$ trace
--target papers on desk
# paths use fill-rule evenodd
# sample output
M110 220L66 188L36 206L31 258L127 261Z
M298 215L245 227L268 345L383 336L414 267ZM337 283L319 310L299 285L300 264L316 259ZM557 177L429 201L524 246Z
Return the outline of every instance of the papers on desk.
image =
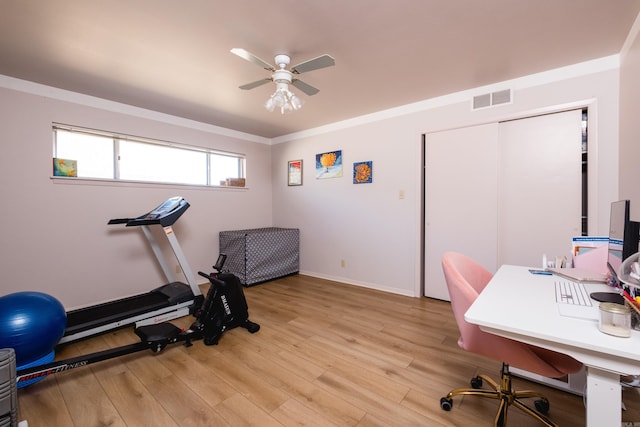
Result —
M572 280L579 282L596 283L608 283L608 275L582 268L549 268L547 270L559 276Z

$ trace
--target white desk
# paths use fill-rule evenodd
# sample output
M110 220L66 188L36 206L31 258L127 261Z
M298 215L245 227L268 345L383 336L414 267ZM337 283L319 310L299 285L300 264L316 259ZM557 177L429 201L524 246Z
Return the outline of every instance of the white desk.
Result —
M505 265L501 267L464 316L467 321L480 326L484 331L570 355L584 364L587 369L587 398L586 423L587 427L621 426L621 397L620 374L640 375L640 331L632 331L631 338L621 338L607 335L598 331L598 321L560 316L556 302L554 281L559 277L531 274L526 267ZM606 285L586 284L588 292L610 290Z

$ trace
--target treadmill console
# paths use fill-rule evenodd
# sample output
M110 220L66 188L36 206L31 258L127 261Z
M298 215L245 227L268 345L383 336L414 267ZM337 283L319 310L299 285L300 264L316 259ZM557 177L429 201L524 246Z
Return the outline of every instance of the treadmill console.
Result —
M164 227L169 226L176 222L179 217L190 207L189 203L183 198L179 196L175 196L170 198L151 211L136 218L111 219L108 224L126 224L126 226L136 226L158 224Z
M185 200L179 196L174 197L170 198L154 209L145 215L145 219L157 219L168 214L178 207L179 207L182 200Z

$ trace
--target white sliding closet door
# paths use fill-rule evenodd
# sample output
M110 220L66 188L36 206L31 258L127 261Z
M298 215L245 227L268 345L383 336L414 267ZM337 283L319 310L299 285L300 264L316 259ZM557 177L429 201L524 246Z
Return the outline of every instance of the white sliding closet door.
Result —
M441 266L442 255L447 251L456 251L467 254L477 260L487 268L493 270L496 264L497 206L497 169L498 123L427 134L426 138L425 155L425 273L425 295L431 297L444 300L450 300Z
M577 110L505 122L477 126L427 134L425 140L425 257L424 261L425 295L436 299L450 300L441 267L442 254L447 251L459 251L473 258L493 273L501 264L513 264L540 267L543 253L551 257L570 254L572 236L581 234L581 111Z
M506 264L526 265L540 267L543 253L551 257L569 255L571 248L571 237L581 235L581 126L582 114L580 110L564 112L501 123L499 129L499 151L501 158L499 163L498 258L499 265Z

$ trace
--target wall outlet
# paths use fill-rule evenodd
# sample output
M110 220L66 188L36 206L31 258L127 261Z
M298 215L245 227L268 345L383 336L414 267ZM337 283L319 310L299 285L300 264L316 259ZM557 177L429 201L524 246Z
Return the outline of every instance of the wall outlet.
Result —
M340 264L341 268L345 268L346 266L346 262L343 258L340 262Z

